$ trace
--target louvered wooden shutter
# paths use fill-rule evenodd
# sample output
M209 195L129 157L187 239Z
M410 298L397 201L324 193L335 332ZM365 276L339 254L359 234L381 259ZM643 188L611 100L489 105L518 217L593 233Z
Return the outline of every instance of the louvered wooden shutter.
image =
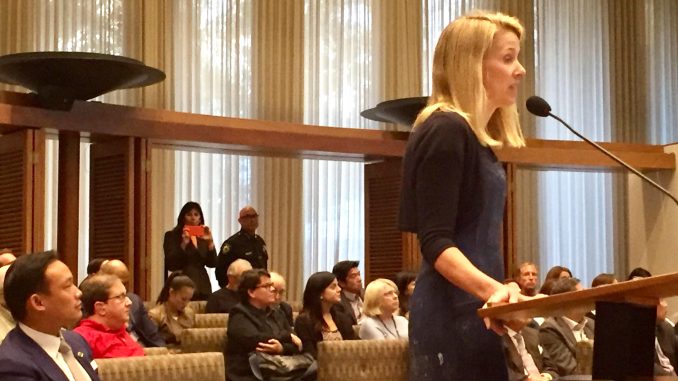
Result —
M132 253L134 242L133 232L134 210L133 158L134 148L132 138L122 138L104 142L96 142L91 145L90 194L90 259L101 257L109 259L121 259L133 271Z
M23 130L0 136L0 183L2 187L0 194L0 248L9 248L15 253L20 254L34 251L43 250L44 224L44 132L39 130Z
M418 246L414 235L402 233L398 228L398 217L400 197L401 175L401 160L391 160L382 162L365 165L366 245L365 278L367 282L377 278L388 278L393 279L395 274L404 269L417 269L419 264Z

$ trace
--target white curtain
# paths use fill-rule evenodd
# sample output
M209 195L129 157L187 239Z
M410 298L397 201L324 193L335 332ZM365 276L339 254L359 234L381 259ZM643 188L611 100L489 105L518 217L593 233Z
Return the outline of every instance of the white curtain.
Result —
M359 115L361 111L376 104L378 97L374 69L375 61L372 36L372 0L351 0L347 1L330 0L326 1L306 1L304 31L304 64L305 68L304 95L304 123L342 127L365 128L377 128L377 124L368 121ZM364 214L363 163L358 163L312 160L304 160L303 168L304 178L304 264L303 273L304 282L313 273L319 271L330 271L335 263L342 260L360 260L362 269L364 262Z
M124 39L123 26L125 19L121 0L81 0L77 1L65 0L23 0L16 8L6 2L7 10L12 9L17 13L8 16L18 22L28 21L28 25L24 25L21 33L2 54L37 51L71 51L92 52L123 55L129 47ZM45 249L57 249L57 215L58 135L48 134L46 143L45 194ZM80 281L84 278L89 257L89 142L83 141L80 148L80 173L79 254L79 271L77 275ZM109 103L125 104L129 94L123 92L114 92L95 99ZM14 91L26 91L19 87L7 87ZM28 15L28 19L23 19L21 15Z
M648 60L647 80L649 85L648 94L648 115L647 144L669 144L678 142L678 64L678 5L675 0L646 0L646 21L647 51L645 55Z
M172 22L175 38L172 42L173 71L167 75L172 80L174 104L170 106L176 111L244 118L250 117L253 99L249 96L251 84L251 21L252 13L251 2L243 0L222 1L208 0L189 1L179 0L173 2ZM237 219L239 209L252 201L251 160L249 156L223 154L219 152L198 152L193 150L164 148L157 146L153 151L152 161L153 165L152 186L153 233L152 266L157 269L164 268L162 245L164 232L174 227L181 207L188 201L198 202L202 207L206 223L212 230L217 252L223 240L239 230ZM163 276L162 271L154 271L151 283L151 296L157 295L162 286ZM214 290L219 289L212 269L208 269Z

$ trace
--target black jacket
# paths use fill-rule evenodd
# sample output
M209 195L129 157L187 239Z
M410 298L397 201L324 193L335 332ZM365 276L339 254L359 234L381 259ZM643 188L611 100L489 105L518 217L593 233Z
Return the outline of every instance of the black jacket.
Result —
M175 271L179 270L183 271L185 275L192 279L196 286L193 300L206 300L208 296L212 293L211 283L205 267L216 267L216 249L209 250L208 246L208 242L199 238L197 240L198 245L197 249L192 243L188 244L184 250L180 247L182 230L176 228L165 233L163 246L165 258L165 268L169 271Z
M127 331L132 332L137 335L140 342L146 347L163 347L167 345L164 340L158 332L158 327L149 317L146 309L140 296L130 292L126 293L132 303L130 307Z
M302 312L296 319L294 328L303 344L303 351L310 354L317 359L317 343L323 340L322 334L321 330L317 330L314 322L306 312ZM351 340L356 339L351 318L345 313L339 305L332 307L330 312L337 327L342 336L343 340Z
M219 254L217 258L215 275L220 287L224 287L228 284L227 271L229 266L237 259L243 259L249 262L253 268L260 268L267 269L268 259L268 255L265 241L257 234L251 235L241 230L222 243Z
M291 335L293 331L284 313L279 309L268 308L261 310L247 304L240 303L233 307L229 314L227 330L227 342L225 350L227 377L229 381L257 381L251 370L248 358L250 353L254 352L260 342L265 342L272 338L278 340L283 346L283 355L290 355L299 353L298 347L292 342Z

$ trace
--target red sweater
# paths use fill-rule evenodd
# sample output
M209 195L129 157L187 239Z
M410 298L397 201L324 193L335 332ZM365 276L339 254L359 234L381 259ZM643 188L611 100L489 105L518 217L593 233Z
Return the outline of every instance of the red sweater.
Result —
M91 348L94 358L109 358L139 356L145 355L143 349L127 332L124 325L119 329L115 330L110 330L103 325L90 319L83 319L74 330L84 337Z

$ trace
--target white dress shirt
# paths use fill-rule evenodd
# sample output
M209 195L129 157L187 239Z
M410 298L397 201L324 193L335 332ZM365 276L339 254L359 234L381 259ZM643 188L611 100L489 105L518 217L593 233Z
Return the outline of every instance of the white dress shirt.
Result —
M51 335L38 331L27 326L22 323L18 323L19 328L42 348L50 358L52 358L70 381L75 381L74 377L61 353L58 351L61 343L61 337ZM82 369L83 374L88 374L80 364L78 364Z

